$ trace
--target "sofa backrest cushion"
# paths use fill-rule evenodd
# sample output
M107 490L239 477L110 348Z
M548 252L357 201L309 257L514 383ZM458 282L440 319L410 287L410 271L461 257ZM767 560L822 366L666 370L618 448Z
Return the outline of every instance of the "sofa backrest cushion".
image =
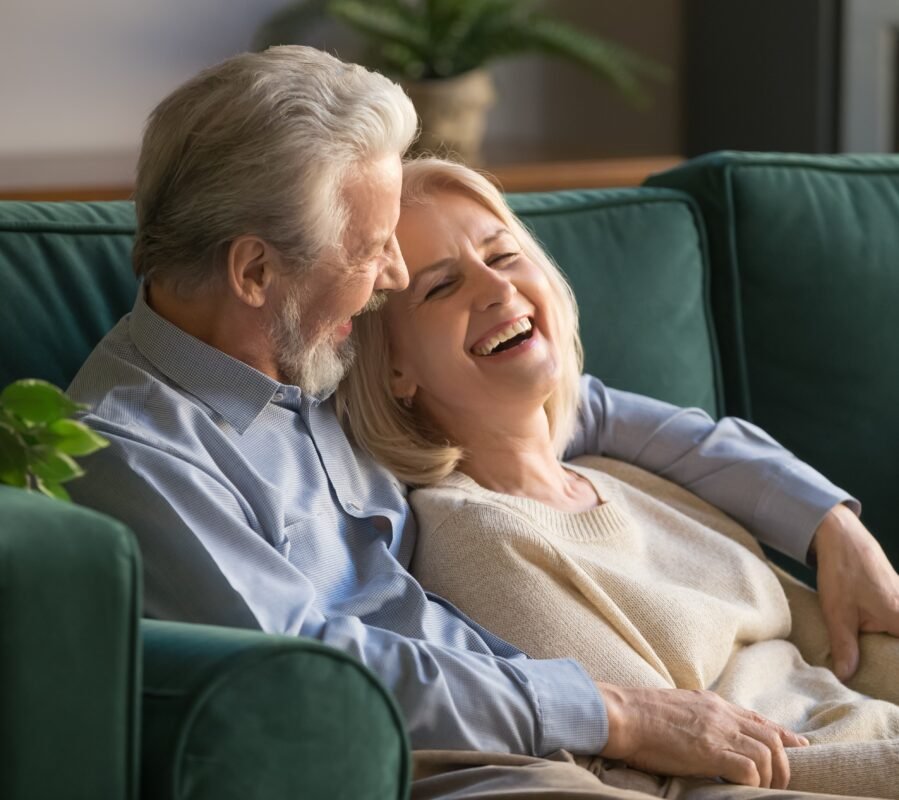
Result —
M687 196L660 189L547 193L509 196L513 205L569 275L579 300L587 370L603 378L609 385L652 395L680 405L697 405L714 414L720 402L716 354L706 299L707 278L702 235L696 223L696 210ZM130 251L134 228L133 204L125 202L89 203L5 203L0 203L0 283L7 312L1 326L5 341L0 367L0 386L20 377L40 377L65 387L96 343L132 305L137 285L131 271Z
M40 377L65 388L96 343L133 304L136 288L130 257L134 228L134 212L131 202L64 203L0 202L0 294L4 311L0 324L2 343L0 362L0 387L21 377Z
M624 189L509 195L510 203L567 275L578 299L586 371L600 377L607 385L656 397L683 406L698 406L716 416L721 403L717 354L707 295L708 277L704 238L696 205L683 193L662 190Z
M649 183L688 191L700 204L708 234L712 268L713 307L721 347L728 412L753 420L799 456L863 502L863 518L899 564L899 532L894 499L899 476L899 156L805 156L770 154L720 153L697 159L675 170L652 178Z

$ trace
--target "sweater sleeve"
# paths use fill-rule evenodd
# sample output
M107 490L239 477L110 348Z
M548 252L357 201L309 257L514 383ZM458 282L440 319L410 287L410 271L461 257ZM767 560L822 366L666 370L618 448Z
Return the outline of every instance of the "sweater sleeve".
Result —
M841 502L858 514L862 510L859 502L788 451L758 427L731 416L715 421L702 409L677 407L654 399L605 387L599 379L585 374L582 379L578 429L564 456L568 459L586 454L603 455L626 461L668 479L689 490L736 519L762 541L804 564L812 537L829 509Z

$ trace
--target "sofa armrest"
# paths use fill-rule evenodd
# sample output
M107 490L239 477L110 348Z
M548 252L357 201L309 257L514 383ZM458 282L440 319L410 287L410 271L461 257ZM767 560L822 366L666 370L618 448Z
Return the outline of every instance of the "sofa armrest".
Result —
M372 673L347 655L312 640L269 635L259 632L209 626L146 620L142 625L144 653L142 797L160 800L225 800L316 798L406 798L409 790L409 747L400 714L391 696Z
M136 789L139 667L140 561L132 535L123 525L95 512L18 489L0 485L0 796L7 800L46 797L131 799Z

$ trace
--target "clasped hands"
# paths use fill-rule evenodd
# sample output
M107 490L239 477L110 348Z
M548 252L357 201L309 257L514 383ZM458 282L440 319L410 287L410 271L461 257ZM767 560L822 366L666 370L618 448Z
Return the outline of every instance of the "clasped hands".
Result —
M807 746L808 740L751 711L735 706L710 691L621 687L599 683L609 718L609 740L601 756L621 760L635 768L660 774L720 778L736 783L769 788L787 788L790 774L785 748ZM859 665L859 633L880 632L899 636L899 577L876 540L851 510L840 504L831 509L815 533L809 552L810 560L817 563L819 600L830 638L834 673L843 681L850 679Z

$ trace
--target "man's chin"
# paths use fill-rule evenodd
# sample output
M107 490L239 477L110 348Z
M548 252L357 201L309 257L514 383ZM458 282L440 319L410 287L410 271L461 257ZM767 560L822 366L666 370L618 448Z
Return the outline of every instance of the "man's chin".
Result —
M305 352L292 358L282 359L282 370L287 378L306 394L320 398L328 397L334 391L350 369L354 359L355 353L351 340L336 342L330 339L320 342Z

